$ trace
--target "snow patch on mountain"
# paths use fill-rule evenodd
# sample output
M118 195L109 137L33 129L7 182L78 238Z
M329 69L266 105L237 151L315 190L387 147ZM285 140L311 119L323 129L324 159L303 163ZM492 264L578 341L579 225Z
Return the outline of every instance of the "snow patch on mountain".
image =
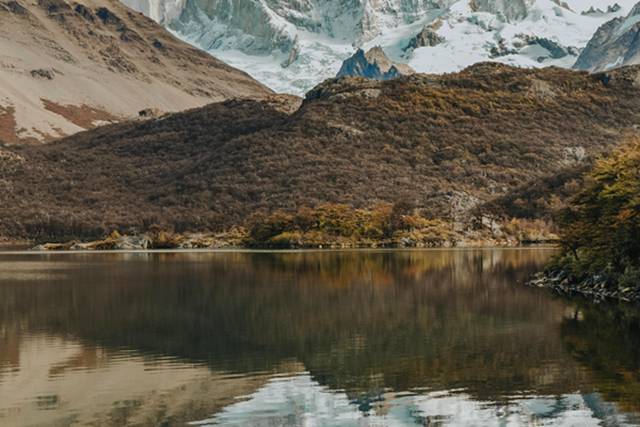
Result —
M550 0L537 0L528 6L526 16L516 19L508 20L498 14L474 11L471 2L461 1L452 6L446 16L442 18L443 23L438 33L447 41L437 46L416 49L409 61L409 65L418 71L438 73L456 71L480 61L491 60L518 66L533 67L554 65L564 67L571 67L577 56L569 54L560 58L554 58L546 48L531 41L543 38L575 51L585 46L595 31L603 23L602 19L579 14Z
M595 31L609 19L627 15L634 3L627 0L556 0L265 0L122 0L127 4L165 24L181 38L204 49L231 65L244 70L276 91L302 94L318 83L337 74L343 62L359 48L366 51L380 45L392 62L407 64L418 72L453 72L475 63L489 60L527 67L555 65L570 68ZM428 25L442 41L433 46L409 48L411 42ZM618 2L621 7L617 12L592 15L581 15L592 6L605 10Z

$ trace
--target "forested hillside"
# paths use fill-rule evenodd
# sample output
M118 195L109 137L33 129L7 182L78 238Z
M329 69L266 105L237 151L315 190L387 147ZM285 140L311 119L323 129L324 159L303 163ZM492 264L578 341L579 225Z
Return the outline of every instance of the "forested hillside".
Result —
M342 204L354 209L373 209L378 205L404 203L412 214L427 220L442 220L454 223L466 221L477 208L524 185L588 163L597 155L615 147L626 133L640 127L640 89L636 82L640 69L629 68L597 75L554 68L530 70L489 63L476 65L460 73L441 76L416 75L385 82L352 79L330 80L313 89L298 109L297 98L276 96L264 101L233 100L152 120L107 126L44 146L0 149L0 235L45 240L100 237L116 229L124 233L144 232L152 226L181 232L221 230L246 224L255 213L294 212L327 204Z

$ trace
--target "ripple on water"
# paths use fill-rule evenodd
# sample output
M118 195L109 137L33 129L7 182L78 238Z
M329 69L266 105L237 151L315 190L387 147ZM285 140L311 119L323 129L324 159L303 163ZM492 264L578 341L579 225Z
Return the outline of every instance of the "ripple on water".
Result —
M605 309L553 297L543 290L520 286L530 274L540 269L551 252L532 250L457 250L453 251L400 251L261 253L133 254L66 254L62 256L0 256L0 425L49 425L53 423L86 425L175 424L191 421L204 425L426 425L640 425L630 414L640 410L637 350L640 346L631 311Z

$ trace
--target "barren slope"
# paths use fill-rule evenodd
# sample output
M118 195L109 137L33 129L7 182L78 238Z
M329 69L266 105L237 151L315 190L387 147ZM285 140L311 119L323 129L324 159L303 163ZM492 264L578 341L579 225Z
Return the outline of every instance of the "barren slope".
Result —
M228 101L150 121L110 125L45 145L0 150L0 234L50 239L99 236L116 228L126 232L145 229L155 224L179 230L209 230L241 224L256 211L317 206L324 202L345 203L361 208L408 198L425 216L461 219L467 212L528 182L580 165L591 157L616 145L626 132L636 132L640 126L640 89L636 82L639 68L625 68L603 76L561 69L526 70L495 64L479 64L460 73L442 76L418 75L382 82L354 78L329 81L314 89L297 111L286 110L290 102L277 97L268 101Z
M155 22L114 0L0 0L0 141L7 143L46 141L83 130L105 121L115 121L134 116L142 109L154 108L164 111L177 111L235 97L261 96L270 92L247 75L180 41Z

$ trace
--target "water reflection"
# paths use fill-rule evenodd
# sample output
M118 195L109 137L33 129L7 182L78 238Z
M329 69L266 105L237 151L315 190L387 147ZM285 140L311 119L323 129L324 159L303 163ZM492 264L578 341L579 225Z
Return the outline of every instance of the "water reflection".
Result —
M639 411L638 325L633 309L621 321L618 308L606 308L554 298L544 291L522 287L521 283L547 260L550 250L452 250L444 251L249 253L172 253L0 255L0 424L19 425L84 424L107 425L171 425L200 420L226 425L514 425L640 425L632 414Z
M263 375L239 378L212 372L203 365L183 362L170 357L154 357L127 350L110 350L78 341L70 337L56 338L40 334L33 336L24 336L19 347L19 365L9 370L5 365L0 370L0 425L7 426L35 425L48 426L87 425L169 425L216 411L226 404L233 402L232 396L251 392L267 381Z
M583 395L577 394L549 397L537 397L514 399L507 403L497 404L480 402L465 393L439 392L387 394L380 395L364 412L361 405L354 405L345 393L333 391L319 384L306 374L299 376L273 379L246 400L228 406L213 418L191 423L198 426L222 425L239 427L248 425L281 426L319 425L330 426L370 426L389 425L393 426L438 425L492 426L543 425L574 426L627 425L627 417L619 415L613 405L602 400L597 394Z

